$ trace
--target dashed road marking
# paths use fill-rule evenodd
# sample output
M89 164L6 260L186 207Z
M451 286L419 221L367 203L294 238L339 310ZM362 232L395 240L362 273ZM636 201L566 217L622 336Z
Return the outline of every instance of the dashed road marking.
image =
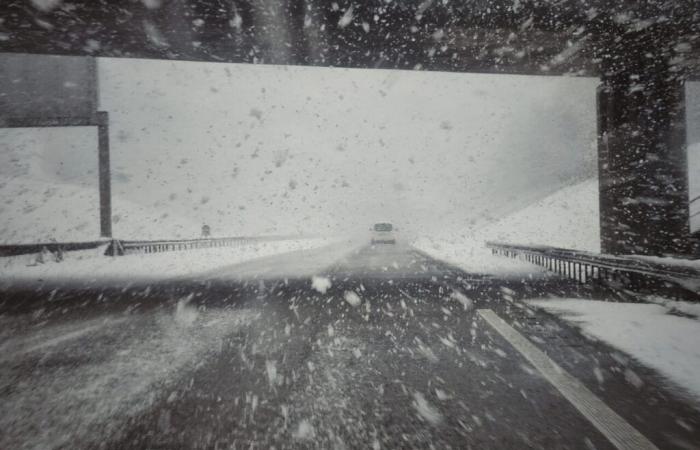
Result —
M490 309L479 309L478 313L485 320L539 371L577 410L601 432L617 449L632 450L659 450L656 446L609 407L578 380L567 372L516 330Z

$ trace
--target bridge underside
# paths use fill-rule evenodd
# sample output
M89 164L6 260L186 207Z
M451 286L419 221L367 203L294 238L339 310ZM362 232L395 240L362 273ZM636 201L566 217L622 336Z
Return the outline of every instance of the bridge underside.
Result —
M243 0L143 0L35 2L30 6L23 0L9 0L0 5L0 52L14 52L276 64L540 75L600 76L598 103L601 246L605 253L678 254L694 252L689 232L688 191L683 84L687 79L700 79L700 6L693 0L665 0L653 2L612 2L608 0L549 2L527 0L419 1L372 0L367 2L311 0L266 0L258 2Z

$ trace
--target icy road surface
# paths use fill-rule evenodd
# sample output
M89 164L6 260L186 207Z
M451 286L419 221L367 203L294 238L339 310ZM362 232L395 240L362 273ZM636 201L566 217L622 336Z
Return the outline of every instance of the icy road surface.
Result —
M353 250L331 247L274 256L215 270L202 278L101 290L61 287L3 293L0 320L0 449L89 448L124 449L169 448L371 448L514 448L557 448L608 449L616 446L508 340L478 310L490 310L611 409L623 423L659 448L696 448L700 440L700 412L650 370L601 343L591 341L555 317L530 309L520 300L543 295L577 296L576 285L549 277L515 280L462 272L409 247L384 245Z

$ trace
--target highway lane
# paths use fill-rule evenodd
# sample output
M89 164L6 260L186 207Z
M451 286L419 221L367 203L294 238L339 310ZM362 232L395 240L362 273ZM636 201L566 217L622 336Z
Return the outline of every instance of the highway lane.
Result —
M41 313L15 310L3 314L2 352L4 360L0 373L0 399L4 402L0 446L8 448L336 448L615 448L611 442L478 312L483 308L495 312L617 413L622 420L661 448L694 448L700 440L700 414L666 386L658 375L602 344L586 340L576 330L552 317L525 307L518 300L552 291L571 296L590 294L568 281L547 279L505 280L482 274L467 274L407 246L382 245L302 252L222 268L201 279L103 293L99 302L85 292L61 294L70 308L46 307ZM644 381L641 385L629 383L629 373Z

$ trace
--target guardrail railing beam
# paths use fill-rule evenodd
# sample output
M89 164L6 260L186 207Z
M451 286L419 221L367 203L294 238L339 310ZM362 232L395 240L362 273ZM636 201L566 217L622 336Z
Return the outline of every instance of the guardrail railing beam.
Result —
M632 291L670 296L675 298L696 301L700 301L700 270L690 266L672 265L630 257L608 255L582 251L542 246L526 246L493 242L486 242L493 254L522 260L541 266L566 278L573 279L581 283L603 283L613 286L619 286Z

